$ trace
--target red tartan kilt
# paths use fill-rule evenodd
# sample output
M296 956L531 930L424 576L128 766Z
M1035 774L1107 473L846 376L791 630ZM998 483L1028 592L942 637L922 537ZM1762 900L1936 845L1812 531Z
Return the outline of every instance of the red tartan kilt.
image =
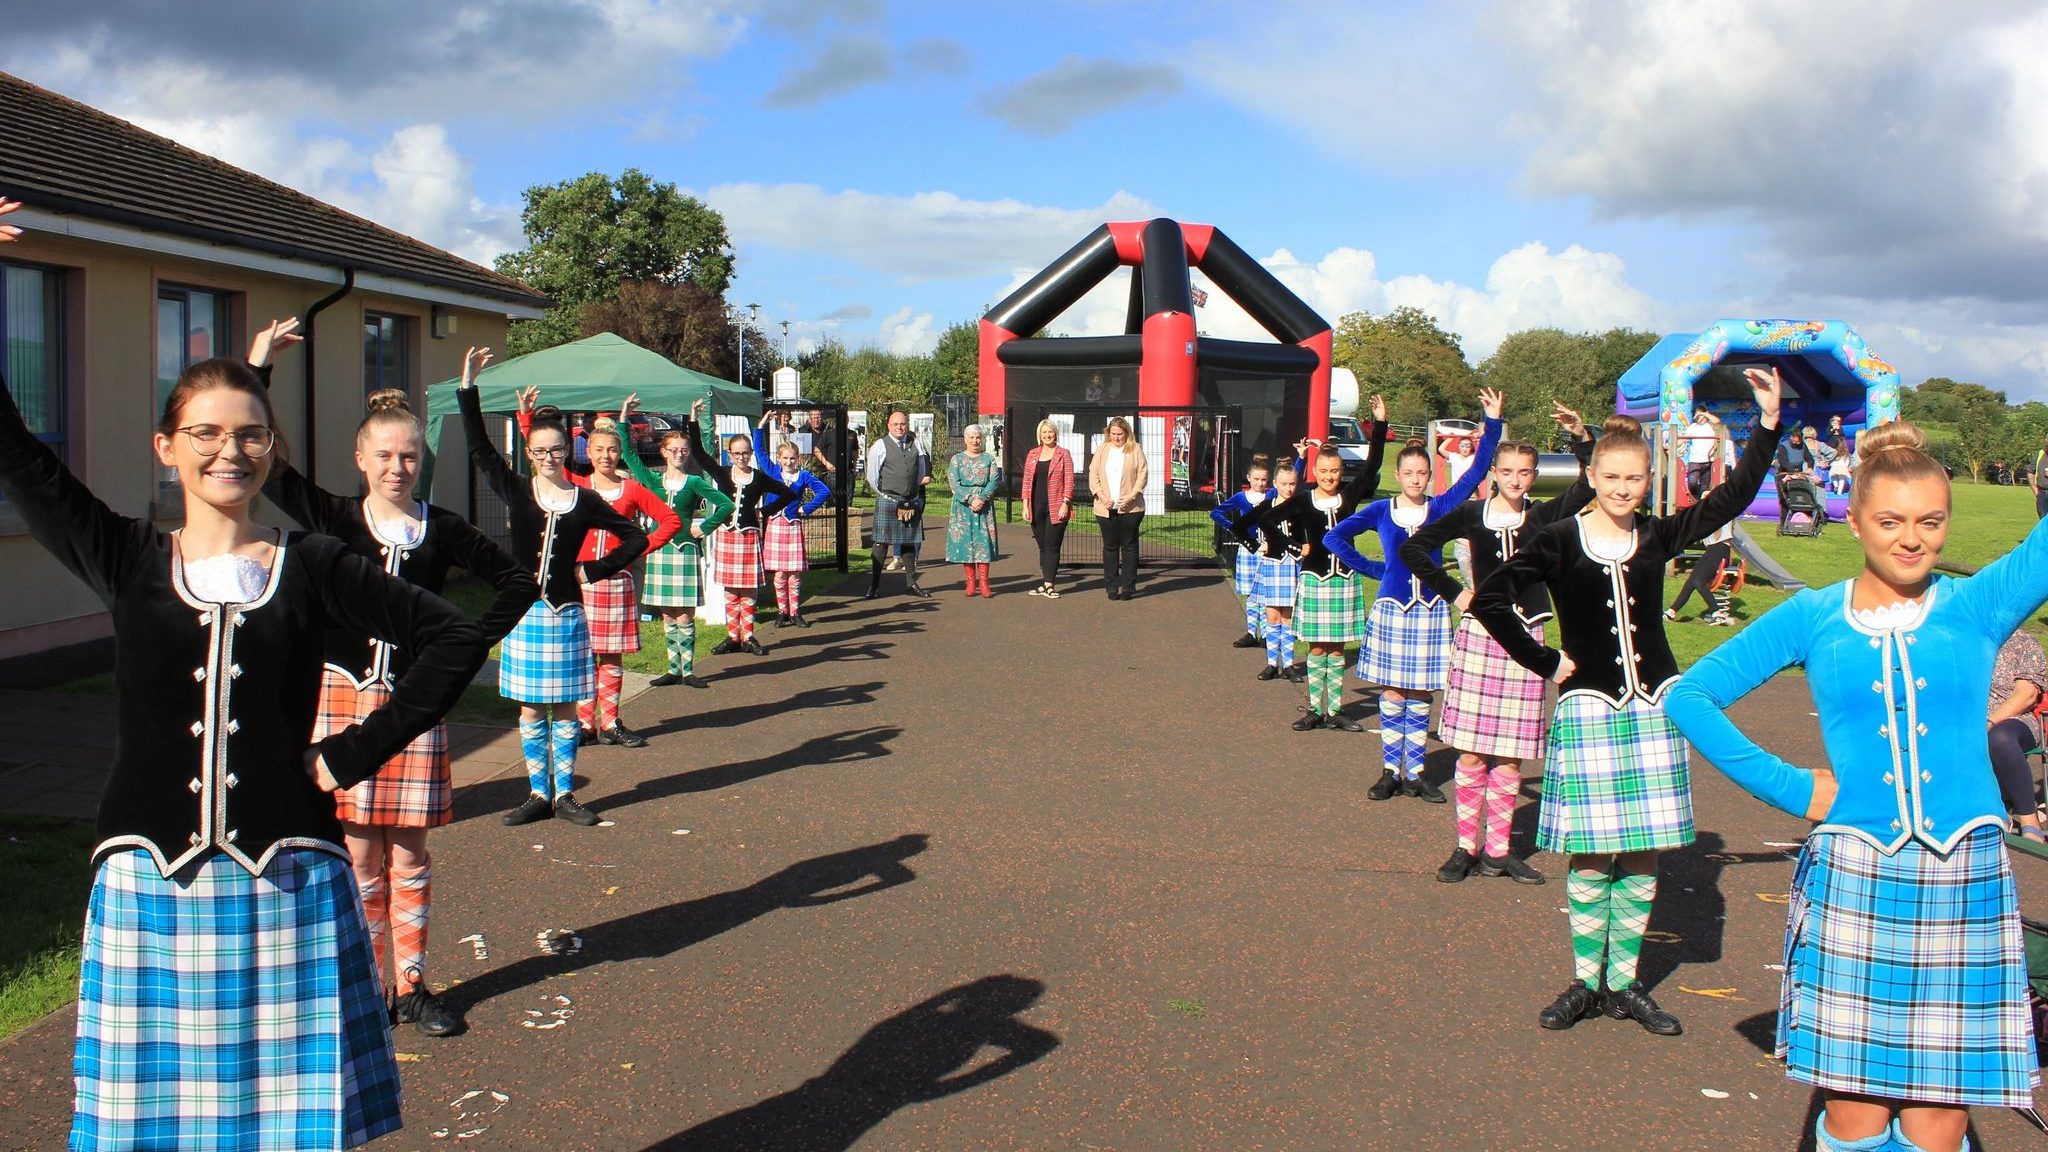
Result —
M761 531L753 528L741 529L726 528L717 531L713 543L713 573L717 582L728 591L744 591L758 587L762 581Z
M591 637L592 653L613 654L636 652L640 650L639 607L636 583L631 571L619 573L595 584L584 584L581 588L584 611Z
M762 533L763 551L763 567L773 572L801 572L807 570L807 558L803 523L778 515L771 518Z
M452 820L452 793L445 727L438 724L411 743L364 782L335 794L336 816L345 823L390 827L439 827ZM388 699L389 690L379 684L358 690L347 677L329 668L324 673L313 738L316 742L358 723Z

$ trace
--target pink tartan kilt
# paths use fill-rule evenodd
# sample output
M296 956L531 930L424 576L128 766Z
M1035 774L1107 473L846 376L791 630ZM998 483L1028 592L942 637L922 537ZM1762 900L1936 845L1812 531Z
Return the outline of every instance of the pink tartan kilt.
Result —
M421 735L364 782L335 794L336 816L345 823L389 827L440 827L452 820L452 794L445 727L439 724ZM378 683L358 690L349 678L330 668L324 671L321 696L312 738L316 743L361 721L388 699L389 690Z
M761 531L753 528L740 529L724 528L715 533L712 550L714 578L729 592L744 592L758 587L762 583Z
M779 514L770 518L762 534L762 567L773 572L802 572L807 570L807 558L803 522L790 520Z
M635 579L630 571L624 571L597 583L582 585L582 601L591 639L591 651L598 654L619 654L636 652L640 649L639 604Z
M1545 719L1546 681L1515 662L1469 613L1462 619L1456 632L1439 731L1442 742L1458 751L1492 757L1526 760L1542 756L1545 750ZM1534 638L1542 640L1541 625L1528 629Z

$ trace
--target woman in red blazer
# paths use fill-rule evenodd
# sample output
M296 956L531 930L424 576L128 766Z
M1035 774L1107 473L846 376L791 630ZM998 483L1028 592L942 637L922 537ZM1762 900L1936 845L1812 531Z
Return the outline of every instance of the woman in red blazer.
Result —
M1023 500L1032 534L1038 544L1042 583L1030 591L1031 595L1054 598L1059 596L1055 584L1065 532L1071 515L1075 473L1072 457L1066 449L1058 446L1058 428L1051 420L1041 420L1036 429L1037 442L1022 462Z

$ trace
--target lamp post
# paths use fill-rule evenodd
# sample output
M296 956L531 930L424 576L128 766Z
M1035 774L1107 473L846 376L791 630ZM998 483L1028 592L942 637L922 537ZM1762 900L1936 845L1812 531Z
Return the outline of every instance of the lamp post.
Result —
M782 363L786 367L789 363L788 346L788 337L790 325L790 321L786 320L780 322L783 337L782 344Z
M738 384L745 386L744 370L745 340L749 326L756 320L761 306L757 303L751 303L744 306L744 310L735 305L731 310L738 328Z

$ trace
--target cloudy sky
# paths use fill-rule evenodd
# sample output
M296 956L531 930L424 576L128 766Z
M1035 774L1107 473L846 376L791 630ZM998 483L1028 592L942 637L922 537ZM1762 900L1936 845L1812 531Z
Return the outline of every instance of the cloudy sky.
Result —
M98 0L0 10L0 67L481 262L520 243L518 196L527 185L637 166L692 191L725 213L741 259L733 296L790 325L792 348L820 338L922 351L949 322L972 318L1104 220L1166 215L1219 226L1328 316L1412 304L1435 312L1477 363L1509 332L1531 326L1689 330L1726 315L1848 319L1912 381L1944 374L2048 398L2048 0L1718 0L1445 0L1435 3L1034 0L1013 5L837 0L678 3L665 0L358 0L352 6ZM1112 283L1054 325L1077 335L1120 327L1123 296ZM1216 292L1200 323L1219 335L1254 335L1250 322Z

